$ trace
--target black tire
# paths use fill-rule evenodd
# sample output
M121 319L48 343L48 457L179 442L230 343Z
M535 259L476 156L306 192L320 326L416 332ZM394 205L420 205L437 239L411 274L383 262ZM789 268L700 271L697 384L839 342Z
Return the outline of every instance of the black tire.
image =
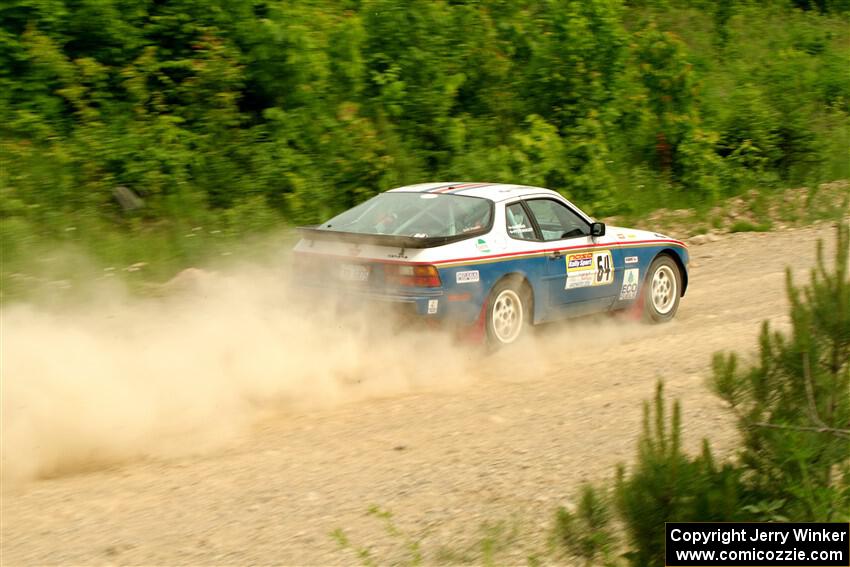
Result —
M672 320L678 309L681 296L682 278L679 267L673 259L666 255L660 255L654 259L645 278L642 292L644 320L653 323L662 323Z
M500 348L516 342L525 334L530 325L531 303L531 294L527 286L517 279L502 279L495 285L488 298L485 323L487 343L491 348Z

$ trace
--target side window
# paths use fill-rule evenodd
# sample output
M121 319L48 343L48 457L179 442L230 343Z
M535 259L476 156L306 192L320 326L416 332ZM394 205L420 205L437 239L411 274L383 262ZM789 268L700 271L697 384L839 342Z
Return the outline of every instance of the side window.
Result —
M550 241L589 235L590 229L589 224L562 203L549 199L535 199L526 201L542 233L544 241Z
M520 203L515 203L506 207L506 224L508 235L512 238L522 240L536 240L533 226L524 209Z

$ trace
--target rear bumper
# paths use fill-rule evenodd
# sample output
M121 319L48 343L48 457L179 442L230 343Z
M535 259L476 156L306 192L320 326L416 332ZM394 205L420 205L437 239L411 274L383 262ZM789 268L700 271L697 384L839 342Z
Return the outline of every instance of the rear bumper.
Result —
M401 314L441 322L463 325L472 324L477 320L481 305L475 305L470 299L458 300L455 296L449 295L441 288L420 288L408 291L395 289L379 290L350 286L332 286L301 282L293 282L293 286L308 295L314 296L316 300L322 303L332 301L342 306L350 302L353 306L387 308Z

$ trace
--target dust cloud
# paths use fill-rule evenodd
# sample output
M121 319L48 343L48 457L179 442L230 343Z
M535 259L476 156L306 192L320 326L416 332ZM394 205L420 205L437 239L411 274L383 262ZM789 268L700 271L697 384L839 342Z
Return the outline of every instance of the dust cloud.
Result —
M452 334L401 325L383 313L367 313L349 304L321 305L303 300L289 288L286 270L256 266L213 271L188 270L164 287L160 297L135 298L114 286L96 293L97 300L68 305L14 304L2 308L2 471L4 487L17 486L27 480L71 473L137 459L188 455L213 450L233 442L263 415L307 411L365 399L433 389L485 387L489 380L524 380L557 368L546 362L577 356L605 344L614 344L640 332L637 326L607 319L581 322L537 333L524 344L493 355L474 345L458 342Z

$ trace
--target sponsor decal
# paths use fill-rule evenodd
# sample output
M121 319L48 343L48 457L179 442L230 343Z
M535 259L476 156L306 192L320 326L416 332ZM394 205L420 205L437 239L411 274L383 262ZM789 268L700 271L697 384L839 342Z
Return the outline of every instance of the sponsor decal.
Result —
M593 257L592 253L588 253L584 254L580 254L570 255L567 261L567 266L568 270L575 269L583 268L587 268L592 265Z
M626 236L630 239L635 239L636 237L636 235L632 233L630 233Z
M484 239L480 238L477 241L476 246L479 251L483 253L489 253L490 249L487 243Z
M609 285L613 282L614 276L613 258L609 249L576 254L571 254L566 256L567 275L565 289L571 289L604 285Z
M594 275L591 271L585 271L568 275L565 289L572 289L590 287L593 285Z
M639 284L639 268L631 268L625 270L621 290L619 296L619 300L630 300L636 298Z
M460 271L456 273L456 283L458 284L479 282L480 280L479 270L473 270L471 271Z
M429 299L428 302L427 312L429 315L434 314L436 314L438 310L438 304L439 300L435 299Z
M525 233L533 233L533 227L526 226L525 224L515 224L508 227L508 233L514 236L524 237Z
M626 256L625 259L625 264L633 264L638 263L638 257L636 256Z

